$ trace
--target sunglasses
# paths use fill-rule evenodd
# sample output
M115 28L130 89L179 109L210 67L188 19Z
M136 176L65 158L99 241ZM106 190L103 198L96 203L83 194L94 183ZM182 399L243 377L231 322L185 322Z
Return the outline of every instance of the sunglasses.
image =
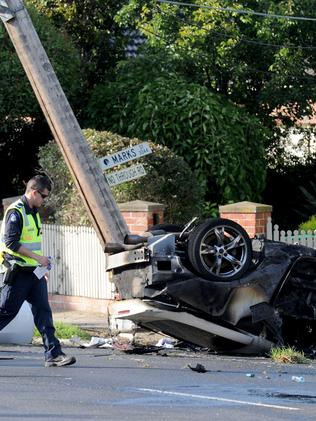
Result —
M44 200L50 195L46 194L45 194L41 192L38 190L36 190L40 195L43 200Z

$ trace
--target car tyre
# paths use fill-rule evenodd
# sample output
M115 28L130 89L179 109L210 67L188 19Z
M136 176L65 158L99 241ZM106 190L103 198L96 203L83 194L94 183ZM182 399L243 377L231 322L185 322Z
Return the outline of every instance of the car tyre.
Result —
M218 218L219 219L209 219L196 226L194 230L189 234L187 248L188 258L193 268L198 274L207 279L214 281L229 281L234 280L242 276L250 267L252 260L252 248L251 241L246 231L238 224L231 220Z

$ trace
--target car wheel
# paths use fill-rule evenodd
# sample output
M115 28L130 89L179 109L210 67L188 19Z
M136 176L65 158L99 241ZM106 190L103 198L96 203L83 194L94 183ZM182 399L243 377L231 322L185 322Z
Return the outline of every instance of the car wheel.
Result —
M252 248L250 239L246 231L238 224L233 221L226 219L209 219L197 226L189 235L187 249L189 261L196 272L203 277L215 281L228 281L236 279L245 273L248 269L252 260Z

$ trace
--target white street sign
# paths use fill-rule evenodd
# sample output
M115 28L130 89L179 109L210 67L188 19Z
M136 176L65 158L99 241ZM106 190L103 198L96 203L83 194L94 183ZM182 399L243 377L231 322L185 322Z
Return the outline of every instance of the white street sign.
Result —
M114 186L143 176L147 174L142 164L139 164L119 171L108 174L105 175L107 181L110 186Z
M108 156L103 157L98 160L100 166L103 171L118 165L128 162L132 160L137 159L148 154L152 153L152 151L148 143L149 142L145 142L140 144L127 148Z

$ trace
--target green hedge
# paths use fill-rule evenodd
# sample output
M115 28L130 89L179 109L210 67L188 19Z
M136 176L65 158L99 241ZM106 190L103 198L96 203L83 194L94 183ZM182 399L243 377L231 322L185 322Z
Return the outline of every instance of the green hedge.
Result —
M313 215L305 222L299 225L299 230L303 230L305 231L312 230L312 231L316 230L316 215Z
M264 142L268 134L258 119L218 94L209 90L204 86L189 82L154 61L150 63L139 58L122 64L118 69L116 79L112 82L97 86L94 91L88 107L89 125L102 130L109 130L131 137L135 136L145 140L149 138L157 143L166 145L185 160L197 174L200 182L208 192L207 201L219 203L246 200L259 201L261 193L265 185L266 167Z
M131 163L122 165L118 168L112 168L109 172L139 163L144 165L147 175L143 177L114 187L112 192L117 202L121 203L138 199L166 204L165 221L172 223L180 223L188 221L192 216L200 215L203 201L203 191L199 184L196 176L184 160L166 147L149 142L153 153ZM54 193L48 203L47 213L49 220L60 224L75 225L89 224L88 217L77 193L69 172L58 148L56 142L52 141L39 149L39 162L43 170L51 176L54 181ZM131 139L108 132L99 132L92 129L88 129L83 131L96 157L102 157L135 144L141 143L139 139Z

